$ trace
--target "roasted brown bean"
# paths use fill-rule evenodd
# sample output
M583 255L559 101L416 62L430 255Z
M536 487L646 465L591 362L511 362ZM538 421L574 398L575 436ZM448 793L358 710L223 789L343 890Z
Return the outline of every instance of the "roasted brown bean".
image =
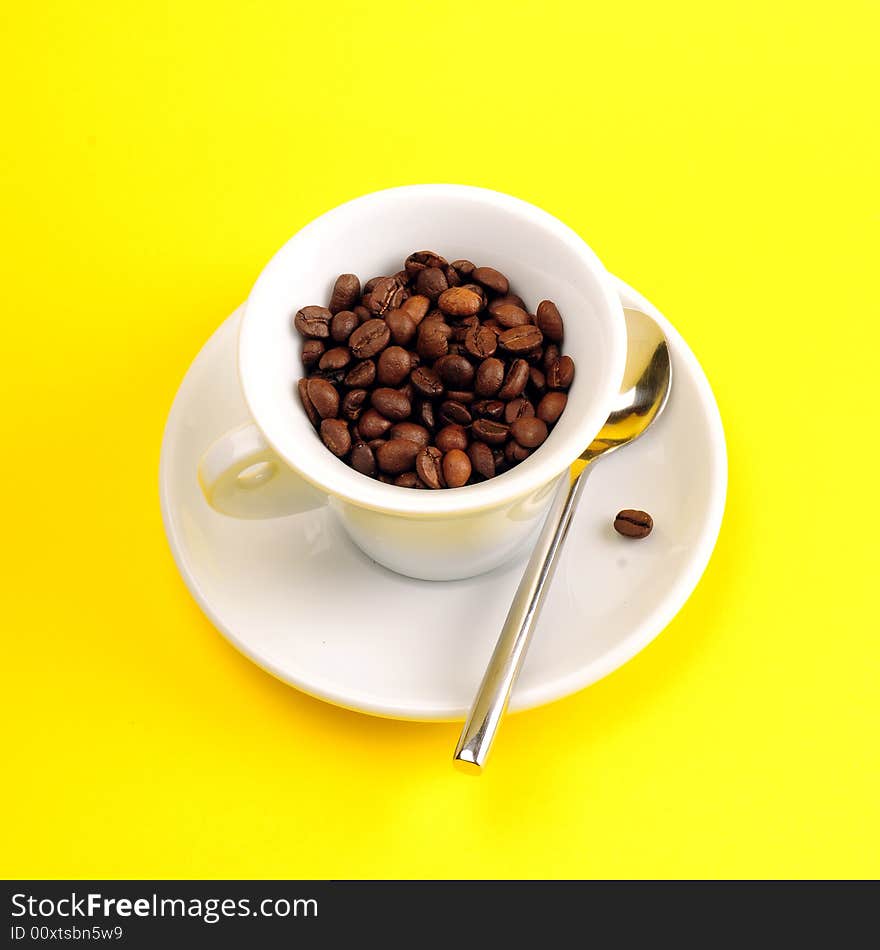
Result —
M472 273L472 279L495 293L503 296L509 293L509 281L502 273L491 267L478 267Z
M332 314L336 314L342 311L351 310L359 301L361 294L360 282L357 276L353 274L342 274L336 280L330 297L329 309Z
M483 478L488 479L495 476L495 465L492 451L489 446L484 443L479 441L475 441L470 444L467 449L468 456L471 462L473 471Z
M647 537L653 529L653 520L650 514L644 511L633 509L624 509L617 514L614 521L614 528L620 534L632 539L641 539Z
M512 304L506 304L496 308L494 312L494 317L500 325L506 329L529 324L530 320L529 314L523 309Z
M452 316L461 317L473 315L479 312L482 307L482 302L479 296L465 287L455 287L447 290L441 294L438 300L438 305L441 311Z
M543 420L547 425L552 425L558 420L566 406L567 400L566 394L558 391L546 393L539 402L536 411L537 417Z
M568 389L571 385L573 381L575 369L572 359L568 355L563 355L558 358L550 367L547 371L546 378L548 388L553 389Z
M414 295L406 300L402 306L401 309L408 314L417 327L424 318L430 308L430 300L426 297L422 295Z
M484 399L476 402L472 405L472 412L478 415L498 422L503 416L505 408L505 403L499 400Z
M400 422L391 427L390 434L390 439L404 439L414 442L423 448L429 444L430 440L430 434L427 428L418 424L411 422Z
M407 273L412 277L427 268L442 268L447 265L447 261L441 256L432 251L417 251L409 255L406 259L404 266Z
M527 417L531 417L535 415L535 410L531 402L523 397L519 397L506 404L504 417L506 424L511 424L517 419Z
M528 324L511 328L503 331L498 338L499 345L507 351L518 355L527 353L541 346L543 339L541 331L535 326Z
M390 338L390 331L384 320L378 319L371 319L359 326L351 335L349 339L349 346L354 356L358 359L363 359L375 356L388 345Z
M394 485L401 487L415 489L423 489L427 487L414 472L406 472L394 478Z
M411 365L411 358L408 351L399 346L389 346L380 355L377 362L377 381L384 386L398 386L402 385L410 373Z
M376 366L374 361L370 359L366 359L361 361L353 366L345 376L344 381L346 386L355 388L366 387L372 385L376 377Z
M437 372L428 367L421 366L411 372L411 381L414 388L418 393L427 398L436 398L443 394L444 388L443 384Z
M376 458L379 469L384 473L396 475L413 469L416 457L421 449L418 444L405 439L392 439L376 449Z
M380 315L397 308L407 299L408 293L398 277L383 277L375 284L370 293L369 309L374 313Z
M407 418L411 412L411 402L405 395L394 389L385 387L374 389L371 395L371 404L382 416L393 421L401 421Z
M476 372L475 387L476 394L484 398L496 396L504 381L504 363L499 359L492 356L482 361Z
M360 473L365 475L372 476L376 475L376 465L373 450L365 442L355 442L351 450L350 461L353 468Z
M397 309L388 313L385 318L393 343L404 347L408 346L415 336L416 332L416 323L408 313L403 309Z
M520 396L529 380L529 365L524 359L515 359L509 367L502 386L497 395L499 399L506 401Z
M340 402L339 393L333 384L321 378L313 378L308 381L307 387L309 399L322 419L333 418L337 416Z
M351 361L351 353L347 346L338 346L326 351L319 360L319 368L322 370L334 371L344 369Z
M539 305L536 312L536 323L546 339L559 345L563 340L564 332L563 321L557 307L552 301L544 300Z
M469 425L472 419L471 414L464 404L450 400L445 400L440 406L439 418L444 424L455 423L464 426Z
M357 428L358 433L363 440L368 442L374 439L380 438L386 434L392 426L392 421L386 418L375 409L371 408L365 411L359 420Z
M330 336L329 324L333 316L328 309L320 306L307 306L296 312L294 319L294 326L301 335L308 338L325 339Z
M416 471L419 477L429 489L439 489L445 487L445 480L442 473L442 453L438 448L431 446L420 451L416 458Z
M475 438L490 445L499 445L504 443L507 439L509 432L509 427L505 424L487 419L477 419L473 424L471 428L472 433Z
M465 428L461 425L452 423L445 426L438 431L435 437L434 441L437 447L443 452L447 452L455 448L465 450L468 444L468 437Z
M465 349L474 358L482 360L492 356L497 347L497 335L490 327L481 326L478 322L468 328L464 340Z
M351 447L351 439L347 423L339 419L324 419L320 426L320 435L326 447L336 456L340 458L347 454Z
M303 366L308 369L316 365L325 349L324 343L316 339L307 339L303 344L301 355Z
M439 320L430 320L426 319L419 328L417 350L421 358L428 360L435 360L448 353L449 342L452 332L451 328Z
M521 446L531 449L536 448L544 442L548 435L548 429L546 423L539 418L532 416L520 416L511 425L511 435Z
M369 394L366 389L352 389L342 398L340 413L344 418L353 421L357 421L360 417L362 413Z
M470 477L472 468L470 460L466 453L460 449L452 449L444 454L442 462L442 470L448 488L455 488L464 486Z
M439 374L443 382L448 389L464 390L469 388L474 382L474 369L472 365L465 357L458 355L446 355L436 361L434 368Z
M421 270L418 274L415 281L415 290L417 294L428 297L430 301L435 301L449 286L447 279L443 270L435 267L432 267Z
M357 315L351 310L343 310L335 313L330 325L330 335L334 341L341 344L346 343L351 334L358 326L360 322Z
M499 307L507 305L513 305L527 312L527 308L522 298L515 294L508 293L507 295L499 298L492 302L488 307L489 312L494 315Z
M314 427L318 427L321 421L321 417L312 402L308 394L308 380L304 378L298 381L297 387L300 400L308 418Z

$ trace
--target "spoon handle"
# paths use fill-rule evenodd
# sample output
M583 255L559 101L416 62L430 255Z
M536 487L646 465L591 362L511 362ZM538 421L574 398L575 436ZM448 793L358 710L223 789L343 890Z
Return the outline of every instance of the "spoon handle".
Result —
M558 490L513 600L493 653L457 745L453 761L462 770L475 775L482 771L515 682L521 669L542 604L550 583L577 504L581 496L591 466L587 465L574 479L565 478Z

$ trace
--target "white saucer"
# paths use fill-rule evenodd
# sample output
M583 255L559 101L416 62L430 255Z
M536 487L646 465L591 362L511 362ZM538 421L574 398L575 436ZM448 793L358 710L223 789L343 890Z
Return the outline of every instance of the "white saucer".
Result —
M195 476L202 451L227 430L249 419L237 381L235 348L241 309L223 323L196 357L177 394L165 430L160 467L160 495L165 528L178 567L200 607L233 645L258 665L297 688L329 702L373 714L417 720L447 720L464 718L528 556L475 579L443 583L419 581L396 575L368 560L347 538L327 508L277 520L240 521L217 514L205 503ZM726 494L727 468L724 435L716 403L703 371L683 339L650 303L622 282L617 283L624 305L647 311L665 327L673 353L674 387L665 414L641 441L597 465L579 507L511 704L513 710L538 706L577 691L610 673L645 647L670 621L692 592L708 561L720 527ZM636 543L619 537L611 528L615 513L626 506L651 512L656 526L650 538Z

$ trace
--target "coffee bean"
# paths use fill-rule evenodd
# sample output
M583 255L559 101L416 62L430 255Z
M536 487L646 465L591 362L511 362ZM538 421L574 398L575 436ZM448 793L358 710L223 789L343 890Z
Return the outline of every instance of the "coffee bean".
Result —
M373 450L365 442L356 442L351 449L350 461L353 468L360 473L365 475L372 476L376 475L376 464Z
M487 291L482 285L474 283L469 283L467 284L462 284L461 289L465 291L469 291L477 296L480 302L480 309L486 309L488 302Z
M524 358L529 362L531 366L538 366L542 364L544 350L543 346L524 354Z
M544 300L539 305L536 312L536 323L546 339L558 344L562 342L564 334L563 321L557 307L552 301Z
M472 412L482 417L496 421L500 420L503 416L505 408L505 403L499 400L482 399L476 402L472 405Z
M453 267L448 265L444 270L443 268L448 287L452 287L459 286L462 282L461 278Z
M314 339L307 339L303 344L301 355L303 366L308 369L317 364L326 347L320 340Z
M390 431L390 437L392 440L397 439L404 439L416 443L422 448L427 447L430 441L430 434L427 428L415 423L406 421L398 423L393 426Z
M499 358L490 357L482 361L476 372L475 391L477 395L486 398L496 396L504 381L505 368L504 364Z
M482 326L477 322L467 330L464 340L465 349L474 358L482 360L492 356L497 347L497 335L488 327Z
M452 262L451 266L456 272L463 283L469 280L472 274L475 269L475 265L471 262L467 260L461 259Z
M430 308L430 299L422 295L414 295L406 300L402 305L401 309L410 316L414 323L418 326L424 318Z
M320 426L320 434L323 442L332 453L340 458L347 454L351 447L351 439L347 423L339 419L324 419Z
M394 480L394 485L401 487L415 489L423 489L427 487L414 472L407 472L397 476Z
M372 314L367 307L361 305L353 307L353 311L357 317L360 324L365 323L367 320L372 319Z
M399 346L390 346L381 353L377 362L377 381L384 386L400 386L409 375L411 366L411 359L408 351Z
M467 433L463 426L458 424L453 423L445 426L438 431L434 440L437 447L443 452L447 452L455 448L465 450L468 444L468 438Z
M360 321L355 313L351 310L343 310L336 313L332 319L330 326L330 334L333 340L340 344L346 343L351 334L358 326Z
M407 382L403 385L397 387L397 391L403 395L412 405L415 395L415 390L410 382Z
M328 309L320 306L308 306L297 311L294 320L294 326L301 335L308 338L324 339L330 336L329 324L333 316Z
M371 290L369 309L375 314L381 315L395 308L399 308L409 295L398 277L382 277Z
M372 385L376 377L376 366L374 361L370 359L366 359L354 365L345 376L344 381L346 386L355 388L364 387Z
M653 529L653 520L650 514L644 511L633 509L623 509L615 516L614 527L618 533L629 538L640 539L647 537Z
M433 405L428 399L420 401L416 409L415 417L419 420L419 422L432 432L436 427L436 422Z
M455 488L464 486L470 477L472 468L469 457L463 450L454 448L444 454L442 462L442 469L445 480L449 488Z
M340 399L339 394L334 385L324 379L313 378L308 381L307 388L309 399L322 419L333 418L337 416L339 408Z
M522 394L529 379L529 367L527 362L520 358L513 361L508 370L502 386L497 395L499 399L504 400L514 399Z
M469 425L472 419L471 415L467 408L464 404L450 400L445 400L440 406L439 417L441 422L445 424L454 423L464 426Z
M560 356L560 352L559 347L555 344L551 343L544 347L544 353L542 359L542 368L545 375L553 364Z
M530 366L529 373L529 383L536 396L542 396L546 389L546 381L544 373L535 366Z
M393 485L394 483L394 479L391 475L383 474L378 474L378 480L384 484Z
M505 460L510 464L516 464L522 461L530 455L531 450L521 445L515 441L511 441L506 444L504 451Z
M500 326L508 329L529 324L530 320L529 314L523 309L512 304L508 304L497 307L493 314Z
M421 450L416 457L416 471L419 477L429 489L439 489L445 487L445 480L442 473L442 453L438 448L431 446Z
M439 296L438 305L441 311L447 314L460 317L474 315L482 308L482 301L478 295L464 287L455 287L447 290Z
M483 442L475 441L470 444L467 449L468 456L471 462L473 471L484 479L488 479L495 476L495 465L492 450Z
M549 368L546 373L547 386L551 389L567 389L571 386L574 376L575 368L572 360L568 355L563 355L558 358Z
M490 420L481 418L476 420L473 424L471 428L472 433L475 438L490 445L500 445L506 441L509 433L509 427L505 424Z
M519 397L506 404L504 417L506 424L511 424L517 419L527 417L531 417L535 415L535 411L531 402L523 397Z
M407 418L411 412L411 404L409 399L403 394L392 388L382 387L373 390L371 396L371 405L385 418L395 421L401 421Z
M367 443L374 454L378 451L379 447L385 444L388 440L385 438L374 438Z
M326 351L319 360L319 368L322 370L330 370L332 371L344 369L351 361L351 353L347 346L339 346Z
M475 374L473 366L465 357L458 355L446 355L436 361L434 368L439 373L442 380L448 389L468 389L473 383Z
M363 286L363 296L365 297L370 294L377 284L382 280L387 279L383 276L377 276L369 279Z
M547 425L553 425L558 420L566 406L567 400L566 394L561 392L549 392L539 401L536 411L537 417L543 420Z
M509 283L507 278L503 274L491 267L478 267L472 273L473 280L487 288L494 293L502 296L507 294L509 290Z
M330 299L329 309L332 314L336 314L342 311L350 311L359 301L361 294L360 282L357 276L352 274L342 274L336 279Z
M491 330L496 335L496 346L497 344L497 338L503 330L501 326L493 316L483 322L484 327Z
M469 390L447 390L445 394L446 398L455 402L468 406L474 401L474 393Z
M308 394L308 380L304 378L298 381L297 387L300 400L308 418L312 425L317 428L320 424L321 418L310 398Z
M415 289L417 294L426 296L433 302L449 287L444 271L436 267L430 267L420 271L417 276L415 282Z
M357 421L361 415L369 394L366 389L352 389L342 398L340 413L344 418L350 421Z
M415 336L416 332L416 323L408 313L403 309L397 309L388 313L384 319L389 329L392 341L399 346L408 346Z
M513 421L510 428L511 435L519 445L530 449L538 447L547 439L548 431L546 423L539 418L532 416L521 416Z
M435 360L448 353L449 346L448 342L452 332L451 328L439 320L430 320L426 319L419 328L417 350L421 358L428 360Z
M381 437L387 433L393 424L391 420L386 418L375 409L371 408L365 411L358 422L358 433L363 440L368 441Z
M356 358L361 359L373 357L388 345L390 338L390 331L384 320L378 319L370 319L355 330L349 338L349 347Z
M404 266L407 273L411 276L416 275L420 272L428 268L444 268L447 264L446 260L441 256L432 251L417 251L409 255L406 259Z
M512 305L517 307L527 313L527 308L525 303L522 298L515 294L508 294L493 301L488 307L489 312L494 315L501 306Z
M419 394L427 398L436 398L443 394L444 388L439 376L436 371L428 367L421 366L411 372L411 381L414 388Z
M379 469L384 473L396 475L413 469L416 457L421 450L418 444L405 439L393 439L379 447L376 453L376 458Z
M542 344L543 336L540 330L535 326L528 324L521 326L517 326L503 331L498 338L499 345L509 352L516 354L523 354L536 349Z

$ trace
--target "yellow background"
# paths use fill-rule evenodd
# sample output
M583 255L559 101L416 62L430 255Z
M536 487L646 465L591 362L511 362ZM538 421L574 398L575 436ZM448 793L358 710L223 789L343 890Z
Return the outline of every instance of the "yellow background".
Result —
M2 872L7 876L863 876L880 874L880 638L877 615L878 150L877 3L619 3L122 2L7 4L1 37L2 121L3 486L2 578L4 759ZM476 782L456 774L449 762L458 727L384 722L324 705L278 683L237 654L201 615L175 570L160 524L156 474L163 424L177 386L200 345L245 296L266 259L301 225L345 199L388 185L434 181L468 182L507 191L552 211L580 232L610 268L651 298L685 335L714 384L731 454L729 502L716 553L696 593L664 634L626 667L584 693L506 722L487 775Z

